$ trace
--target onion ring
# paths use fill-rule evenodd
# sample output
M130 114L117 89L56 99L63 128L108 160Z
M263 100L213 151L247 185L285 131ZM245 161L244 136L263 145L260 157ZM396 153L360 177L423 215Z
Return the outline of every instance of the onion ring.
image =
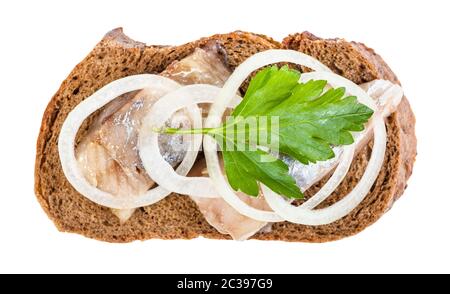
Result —
M62 126L58 141L58 150L63 171L67 179L74 188L80 193L95 203L108 207L118 209L130 209L153 204L171 193L160 187L152 189L142 195L131 197L119 197L99 189L91 185L86 179L80 170L75 155L75 140L77 132L86 118L93 113L114 99L123 94L151 86L150 90L161 96L171 91L178 89L180 85L172 80L161 76L149 74L131 76L116 80L103 87L75 107L68 115ZM194 117L196 115L195 112L190 114ZM182 161L189 160L186 156Z
M209 177L184 177L192 167L195 160L184 166L175 173L171 165L164 160L160 153L158 142L159 133L152 131L155 128L160 129L175 111L190 106L195 106L200 103L213 103L217 95L220 91L220 88L210 85L197 84L185 86L177 90L170 92L155 103L143 120L142 126L139 133L138 148L141 160L145 169L152 180L167 190L180 194L198 197L215 198L220 197ZM194 144L192 145L194 149L187 150L188 153L194 153L196 157L201 145L203 135L194 133L193 138ZM229 107L234 107L241 102L240 96L235 98ZM201 128L201 116L200 123L194 124L194 128Z
M254 70L267 65L282 62L289 62L304 65L314 70L325 71L331 71L326 66L310 56L293 50L269 50L253 55L236 68L223 87L216 100L212 105L204 127L211 128L217 127L220 124L222 116L227 106L241 85ZM222 197L226 202L240 213L255 220L269 222L276 222L285 220L277 214L273 212L256 209L248 205L237 196L227 182L221 170L217 150L217 145L213 138L209 136L204 137L203 144L207 167L210 177Z
M225 107L231 98L237 91L246 78L255 70L263 66L279 62L290 62L299 64L320 71L312 74L329 77L326 80L334 84L343 84L346 88L358 97L360 101L372 108L376 110L376 106L373 101L363 90L353 83L333 73L325 66L311 57L295 51L275 50L270 50L260 53L258 53L249 58L236 68L234 72L227 81L224 86L216 101L212 106L205 127L217 127L220 122L219 118L224 114ZM272 222L285 220L279 214L272 212L255 209L244 202L236 195L227 182L220 168L217 151L217 145L211 137L206 136L204 139L204 150L209 174L217 189L225 201L240 213L255 220ZM346 162L339 171L347 169L348 170L350 158L349 153L354 153L354 143L346 150L349 150L344 158L346 158ZM329 192L329 188L336 186L343 178L342 173L333 178L329 185L325 187L325 191ZM322 201L329 193L319 194L318 200ZM271 190L266 187L262 184L263 190Z
M370 160L362 177L353 190L341 200L328 207L320 209L313 210L303 207L294 207L280 196L272 191L263 184L262 189L267 202L272 209L286 220L294 223L306 225L325 225L333 222L345 216L358 206L369 192L379 173L383 164L383 160L386 148L386 130L382 116L377 115L374 119L374 143Z

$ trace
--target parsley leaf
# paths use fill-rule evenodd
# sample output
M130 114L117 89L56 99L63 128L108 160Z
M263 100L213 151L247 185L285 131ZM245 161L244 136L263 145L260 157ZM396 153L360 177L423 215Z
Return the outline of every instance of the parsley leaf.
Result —
M305 83L299 83L300 73L285 66L281 68L274 66L264 69L257 73L250 83L242 102L236 107L227 121L218 128L210 129L203 129L203 133L213 136L222 148L225 172L232 188L253 196L257 196L259 192L258 182L263 183L275 192L290 198L303 198L302 194L294 179L288 173L288 166L280 160L275 158L259 147L274 147L269 143L272 138L277 138L279 151L292 157L305 164L326 160L335 157L332 146L353 144L352 132L364 130L364 125L373 114L373 110L358 102L355 96L345 97L345 88L325 89L327 82L322 80L312 80ZM261 140L260 135L263 131L269 136L269 140ZM270 124L259 123L262 117L269 118ZM257 132L256 143L250 139L252 132ZM253 119L258 123L251 125L246 123ZM173 129L169 129L168 133L178 133ZM230 132L233 136L226 136ZM197 133L199 130L190 130ZM245 126L239 128L240 124Z
M288 173L288 166L282 161L274 157L270 154L258 148L253 149L246 143L244 150L240 151L227 151L226 147L222 147L222 152L225 171L228 180L232 188L237 191L239 190L251 196L258 196L259 192L259 187L257 182L261 182L270 188L275 192L293 198L300 198L302 194L294 179ZM231 144L237 150L236 141L227 141L228 147ZM222 139L220 135L215 135L216 141Z

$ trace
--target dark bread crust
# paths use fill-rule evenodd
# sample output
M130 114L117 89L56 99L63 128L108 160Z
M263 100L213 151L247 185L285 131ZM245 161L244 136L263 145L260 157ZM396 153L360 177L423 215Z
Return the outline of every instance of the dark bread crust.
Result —
M122 77L135 74L160 72L172 62L183 58L192 53L195 48L203 45L212 40L219 41L227 51L229 65L233 68L254 53L273 48L288 48L301 51L315 56L333 69L356 82L367 81L377 78L385 78L397 82L396 77L379 56L362 44L350 43L339 40L321 40L307 33L290 36L281 44L265 36L242 32L213 36L180 46L149 46L132 40L124 35L121 29L116 29L107 34L104 38L82 62L75 67L48 105L43 118L37 145L35 173L35 192L40 203L59 230L83 234L88 237L110 242L126 242L156 238L166 239L203 237L222 239L230 238L218 232L207 223L192 201L187 197L174 194L156 204L138 209L129 221L121 225L108 208L97 205L76 192L66 179L62 171L57 150L57 141L60 129L68 113L79 103L107 83ZM403 99L398 111L389 117L387 125L389 142L383 170L380 174L372 191L358 208L344 218L329 225L316 227L297 225L285 222L274 224L272 232L256 234L253 238L268 240L323 242L337 239L357 233L375 221L390 208L395 199L402 194L411 173L416 151L416 144L414 132L414 117L406 99ZM368 145L357 157L348 176L328 202L334 202L344 193L353 187L365 167L370 151ZM324 45L335 46L339 43L339 50L346 50L350 60L348 64L343 63L346 58L334 57L332 53L338 54L336 50L323 56L312 50ZM309 190L314 191L320 184Z

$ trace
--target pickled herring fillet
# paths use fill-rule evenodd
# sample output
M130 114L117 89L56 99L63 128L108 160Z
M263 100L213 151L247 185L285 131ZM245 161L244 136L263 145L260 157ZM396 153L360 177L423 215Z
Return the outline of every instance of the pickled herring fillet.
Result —
M118 197L128 197L132 195L140 195L152 188L155 184L146 172L140 159L137 147L138 134L142 120L155 102L165 94L151 88L148 88L119 97L106 106L91 125L87 135L83 138L76 148L77 159L84 175L91 184ZM172 79L183 84L208 83L221 86L231 73L223 62L223 54L219 45L214 43L209 45L203 49L196 48L193 54L179 61L172 63L161 75ZM175 167L182 161L186 151L182 135L160 135L159 142L161 153L165 160ZM191 128L191 120L183 110L176 113L166 124L169 128ZM122 223L128 220L134 210L121 210L113 209L114 214L119 218Z
M222 234L230 234L234 240L244 240L249 238L258 232L263 232L269 223L254 220L240 214L229 205L221 198L212 199L191 197L194 200L207 221ZM280 155L280 158L288 165L290 174L296 181L301 190L304 191L319 181L333 170L336 166L343 151L341 145L333 148L335 153L335 157L329 160L320 162L313 164L305 165L286 155ZM381 113L386 117L390 115L395 109L403 95L400 88L395 88L390 82L377 80L360 86L375 100ZM236 192L239 198L251 206L258 209L271 211L261 192L258 197L250 197L240 192ZM372 136L372 132L370 128L362 132L354 134L355 141L358 149L365 145ZM206 163L202 160L198 160L189 175L194 176L207 176Z
M305 191L328 174L336 167L343 152L343 146L337 146L333 148L335 157L326 161L316 162L318 163L306 165L286 155L281 155L280 159L284 161L289 167L289 174L295 179L297 184L303 192ZM403 96L403 91L399 86L384 80L376 80L359 85L363 89L374 99L380 113L385 117L387 117L394 112L401 99ZM356 145L356 151L360 150L364 146L365 146L372 136L372 129L367 127L364 131L353 134Z
M199 209L209 224L213 226L218 231L223 234L228 234L235 240L245 240L261 230L267 225L267 223L255 220L239 213L222 198L210 198L192 197L191 198L197 205ZM263 196L251 197L241 192L237 192L237 194L242 201L255 208L269 211L270 209ZM203 158L195 163L188 176L208 176L205 159ZM220 161L223 170L223 160Z
M170 64L161 74L161 75L176 81L181 84L185 85L194 84L208 84L221 87L229 77L231 73L228 67L226 66L227 62L226 52L217 42L209 42L203 49L197 48L195 49L194 53L180 61L176 61Z

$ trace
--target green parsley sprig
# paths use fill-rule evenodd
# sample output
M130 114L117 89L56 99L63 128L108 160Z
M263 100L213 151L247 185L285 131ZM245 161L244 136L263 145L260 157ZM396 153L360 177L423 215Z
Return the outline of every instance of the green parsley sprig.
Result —
M334 157L333 146L352 144L354 140L351 133L364 130L364 125L373 114L373 110L357 101L355 96L345 97L345 88L332 88L325 90L328 81L320 80L312 80L305 83L299 83L300 73L285 66L281 68L273 66L264 69L257 73L250 83L242 102L233 111L230 117L220 126L216 128L191 129L185 130L169 128L162 131L169 134L187 133L192 134L206 134L214 137L221 147L223 157L225 173L232 188L237 191L241 191L251 196L257 196L259 192L258 182L262 183L277 193L293 199L304 198L295 181L288 173L288 166L282 161L274 157L266 150L260 147L271 147L270 140L261 140L257 138L255 143L248 139L248 133L265 131L273 137L277 137L279 152L286 154L305 164L313 163L330 159ZM239 136L236 132L236 126L250 119L258 119L262 117L272 119L271 124L262 124L250 125L237 130L237 133L244 132L246 136ZM233 131L233 136L226 135ZM244 145L244 150L238 147Z

